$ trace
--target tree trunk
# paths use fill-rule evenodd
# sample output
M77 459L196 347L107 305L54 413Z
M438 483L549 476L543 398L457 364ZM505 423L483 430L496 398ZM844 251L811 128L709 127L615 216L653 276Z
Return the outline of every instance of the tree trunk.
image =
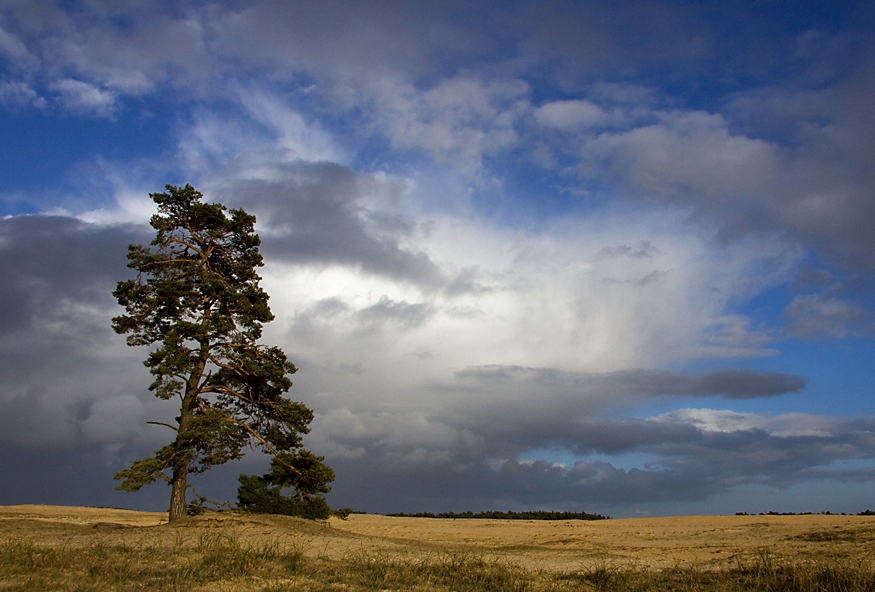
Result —
M178 428L176 446L176 451L172 468L171 487L171 496L169 512L169 521L172 522L186 516L187 510L186 496L188 484L187 479L191 457L190 443L181 444L180 440L192 427L194 412L194 407L198 394L198 387L199 381L205 363L201 362L188 380L185 394L182 399Z
M186 515L187 506L186 499L188 466L183 467L178 467L174 468L171 480L171 499L169 513L169 521L172 522Z

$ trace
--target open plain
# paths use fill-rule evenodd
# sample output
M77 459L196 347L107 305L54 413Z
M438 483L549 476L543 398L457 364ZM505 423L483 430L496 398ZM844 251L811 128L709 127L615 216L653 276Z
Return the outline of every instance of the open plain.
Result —
M89 568L67 581L82 565L66 557L110 561L126 556L134 557L120 571L130 571L131 588L123 572L110 588L133 589L170 589L161 574L182 570L194 579L178 576L179 589L223 590L366 589L493 589L485 587L454 588L452 573L436 580L433 571L423 572L422 587L388 574L394 569L411 572L426 565L465 570L512 566L530 584L509 586L515 589L615 589L602 586L618 573L721 573L753 565L817 565L827 559L834 565L852 566L871 572L873 547L875 543L875 516L804 515L694 516L585 521L573 520L553 521L409 518L356 514L319 523L281 516L211 513L168 524L166 514L124 510L30 505L0 507L0 569L0 590L26 590L37 584L60 590L87 590L109 585L97 568ZM253 569L223 563L229 557L274 567ZM88 588L89 577L95 578L95 588Z

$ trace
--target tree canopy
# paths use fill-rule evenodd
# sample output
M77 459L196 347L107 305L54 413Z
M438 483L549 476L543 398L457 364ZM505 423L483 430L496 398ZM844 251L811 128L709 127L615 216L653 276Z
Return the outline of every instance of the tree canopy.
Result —
M159 479L171 484L170 521L185 515L188 476L241 457L245 446L254 446L273 456L269 481L277 486L293 488L299 502L328 491L334 473L318 457L302 448L301 436L307 433L314 414L303 403L291 401L283 395L293 386L289 376L297 371L280 348L259 344L263 324L274 319L256 269L264 264L259 251L260 239L254 231L255 217L238 208L229 210L221 204L201 202L203 195L188 184L182 188L166 185L166 193L149 194L159 209L149 223L158 232L150 247L129 245L128 266L137 272L136 278L118 282L114 295L127 312L111 320L114 331L127 336L129 346L155 346L144 362L154 378L149 388L159 399L178 399L181 407L175 425L163 424L175 430L175 438L149 458L138 460L117 474L118 489L134 491Z

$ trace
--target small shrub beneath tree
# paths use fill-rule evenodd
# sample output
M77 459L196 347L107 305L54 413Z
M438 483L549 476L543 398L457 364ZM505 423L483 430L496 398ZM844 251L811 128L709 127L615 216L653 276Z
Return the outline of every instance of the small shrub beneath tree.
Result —
M315 495L294 497L283 495L281 487L272 484L269 476L240 475L239 479L240 483L238 490L238 507L251 513L274 514L296 516L311 519L326 519L331 515L331 511L325 499L320 495Z

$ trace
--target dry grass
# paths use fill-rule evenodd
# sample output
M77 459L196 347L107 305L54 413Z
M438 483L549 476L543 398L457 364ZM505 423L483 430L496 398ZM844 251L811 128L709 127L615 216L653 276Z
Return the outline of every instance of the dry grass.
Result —
M638 590L875 591L875 565L869 550L875 535L875 520L852 517L824 521L821 517L759 520L700 517L683 521L662 519L605 522L596 527L583 524L544 524L482 523L359 516L325 525L286 517L212 515L168 525L162 515L116 511L0 507L0 592L34 590L81 591L176 590L236 592L327 591L376 591L541 592ZM716 562L692 560L687 551L705 543L728 546L734 553ZM732 546L772 540L774 545ZM562 561L543 561L551 552ZM525 545L521 532L528 531L530 545Z

